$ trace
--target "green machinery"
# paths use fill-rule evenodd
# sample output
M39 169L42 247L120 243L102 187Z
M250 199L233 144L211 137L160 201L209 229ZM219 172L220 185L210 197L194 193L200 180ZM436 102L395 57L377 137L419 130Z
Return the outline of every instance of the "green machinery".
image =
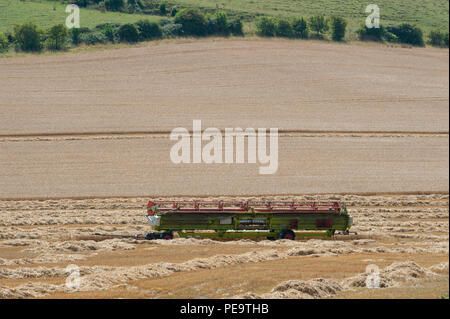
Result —
M333 236L337 230L347 235L352 224L352 218L347 212L346 206L338 202L307 202L285 201L268 202L254 201L185 201L181 202L173 201L149 201L147 208L147 218L154 231L146 235L146 239L172 239L175 231L180 237L191 238L254 238L265 237L269 239L287 239L294 240L296 236L310 237L325 236Z

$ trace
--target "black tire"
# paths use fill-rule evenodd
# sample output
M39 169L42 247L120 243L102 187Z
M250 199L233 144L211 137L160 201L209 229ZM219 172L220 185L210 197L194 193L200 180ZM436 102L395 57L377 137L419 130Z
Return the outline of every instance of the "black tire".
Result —
M285 230L281 231L280 235L280 239L284 239L295 240L295 233L291 230L287 229L289 230Z
M160 238L163 239L168 240L173 239L173 233L171 232L164 232L162 233Z

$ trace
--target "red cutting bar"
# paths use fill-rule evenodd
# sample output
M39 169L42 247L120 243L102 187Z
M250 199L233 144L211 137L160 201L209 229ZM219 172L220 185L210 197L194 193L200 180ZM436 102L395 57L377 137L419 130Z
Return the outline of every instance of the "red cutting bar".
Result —
M316 202L310 201L307 202L287 201L207 201L149 201L148 206L148 211L155 205L159 211L167 211L176 210L179 212L244 212L248 211L249 207L253 208L256 212L320 212L339 211L340 207L341 207L339 202L320 201Z

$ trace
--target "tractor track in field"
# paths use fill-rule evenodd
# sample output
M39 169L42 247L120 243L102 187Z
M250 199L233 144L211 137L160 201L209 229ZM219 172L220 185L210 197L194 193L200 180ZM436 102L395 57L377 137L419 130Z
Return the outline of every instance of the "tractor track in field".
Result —
M171 131L112 131L110 132L85 132L81 133L77 132L45 133L17 134L0 134L0 142L21 141L50 141L67 140L90 139L144 138L153 137L169 138ZM441 137L448 138L449 132L445 131L440 132L438 131L344 131L332 130L328 131L310 130L278 130L279 137L294 137L298 138L305 137L393 137L391 138L400 137ZM220 130L221 134L225 136L225 130ZM189 135L194 133L188 130Z

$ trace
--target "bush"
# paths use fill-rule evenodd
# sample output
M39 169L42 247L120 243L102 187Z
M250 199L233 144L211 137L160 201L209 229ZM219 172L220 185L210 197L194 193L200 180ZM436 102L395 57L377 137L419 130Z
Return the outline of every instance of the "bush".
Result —
M53 50L60 50L64 49L66 41L68 37L68 31L64 25L60 24L52 27L48 30L46 44L48 49Z
M257 29L257 33L262 36L270 37L275 36L277 27L275 21L270 17L262 17L256 24Z
M145 40L149 39L160 38L162 37L162 32L161 28L158 23L152 22L148 21L150 20L141 20L136 23L137 27L139 31L140 38Z
M292 25L293 29L293 36L299 38L308 38L309 28L307 23L305 19L304 18L295 19Z
M122 9L123 9L125 2L124 0L105 0L105 6L108 11L119 11Z
M7 51L9 46L9 42L7 37L2 33L0 33L0 53L3 53Z
M31 23L27 23L20 25L16 25L14 28L14 37L17 45L20 50L25 51L39 51L42 49L41 40L43 32L36 24L29 22Z
M125 42L134 43L138 41L139 39L139 33L137 27L133 24L123 24L118 30L118 35L120 39L121 42Z
M162 15L166 15L167 13L166 3L161 3L159 7L160 13Z
M434 30L430 32L429 37L429 43L434 46L443 47L448 47L448 41L449 35L447 32L446 34L441 32L438 30Z
M82 42L88 45L93 45L99 43L103 43L107 42L107 39L103 32L93 32L91 33L84 33L80 35L80 42Z
M110 25L108 25L104 27L103 32L105 36L110 42L114 43L115 41L116 36L116 31L114 27Z
M176 37L178 36L182 36L183 34L183 28L181 24L175 24L171 23L173 24L167 24L162 27L162 31L163 37L168 38Z
M311 16L309 23L310 29L316 33L316 35L320 36L320 37L329 30L329 27L328 22L324 16L313 16L312 18Z
M332 40L335 41L342 41L345 37L346 30L347 24L346 20L340 17L333 17L332 20Z
M171 16L174 17L175 17L178 12L178 9L175 7L174 6L171 10Z
M234 35L238 36L242 36L244 34L243 31L243 25L240 19L235 19L231 21L229 25L230 32Z
M384 35L384 39L388 42L396 43L399 42L399 38L394 34L390 32L386 31L385 31Z
M207 21L205 17L202 13L195 9L185 9L177 13L175 17L175 23L183 25L183 30L186 35L203 36L207 34L208 28Z
M230 28L228 23L227 16L224 12L216 12L215 14L211 15L208 14L206 17L207 23L207 33L210 34L218 34L222 35L227 36L231 33Z
M386 32L385 28L381 25L377 28L369 28L368 29L366 25L363 25L357 32L360 40L363 41L376 41L381 42L386 36Z
M230 31L229 27L226 13L222 12L216 12L214 15L215 20L216 24L216 33L219 34L225 35L229 35Z
M74 45L78 45L80 42L80 38L81 32L80 28L72 28L70 31L71 40Z
M280 37L292 37L293 35L293 29L291 24L288 20L280 19L277 24L276 27L276 35Z
M423 34L420 28L405 23L398 26L387 27L387 31L388 31L392 33L398 37L399 42L413 45L418 46L422 46L424 45Z

